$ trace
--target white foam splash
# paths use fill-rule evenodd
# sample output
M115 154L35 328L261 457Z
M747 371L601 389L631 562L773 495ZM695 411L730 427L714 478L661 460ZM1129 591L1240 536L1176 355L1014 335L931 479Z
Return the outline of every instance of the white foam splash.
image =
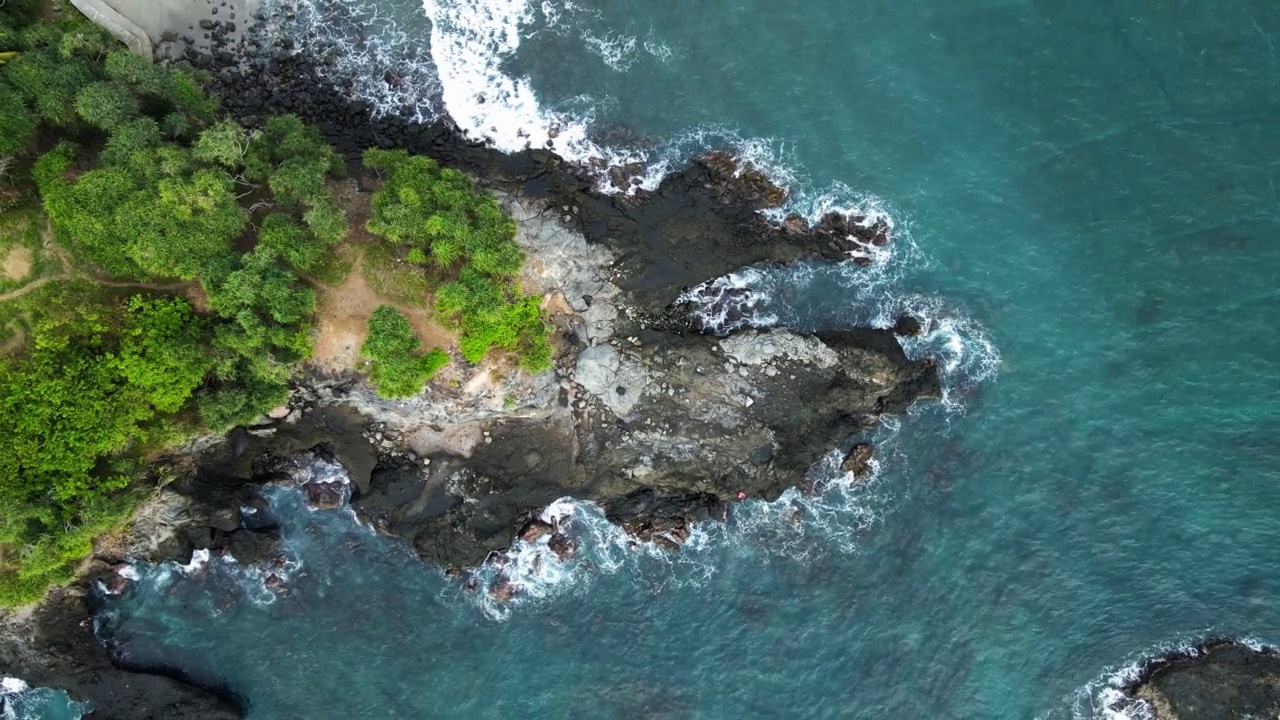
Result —
M765 278L764 273L756 268L745 268L728 275L705 281L687 289L678 296L676 303L689 303L692 307L691 313L698 329L720 335L727 335L737 330L749 327L762 328L775 326L779 319L776 314L760 311L771 297L767 291L762 289Z
M211 556L210 550L206 549L197 549L193 551L192 556L189 562L185 564L173 563L173 567L184 576L190 577L198 574L208 567Z
M3 677L0 681L0 692L10 694L14 694L24 692L29 689L29 685L22 680L11 677Z
M549 148L570 162L586 165L593 161L608 166L620 166L644 160L641 155L602 148L588 138L588 127L595 118L588 108L575 115L550 111L541 105L527 77L511 77L502 66L518 50L525 27L535 20L535 8L526 0L423 0L423 6L431 24L431 52L439 80L444 108L464 135L507 153L530 148ZM553 5L542 16L553 20L559 17Z
M1107 668L1097 677L1078 690L1068 701L1073 720L1156 720L1154 709L1147 701L1127 695L1123 690L1139 679L1144 667L1153 659L1181 654L1195 657L1199 655L1199 646L1204 640L1206 633L1199 633L1192 636L1159 644L1126 661L1121 665ZM1257 652L1278 649L1273 645L1263 642L1255 638L1241 638L1236 641Z
M644 563L656 564L663 569L658 584L699 584L716 572L712 563L699 557L710 542L710 534L705 526L694 526L678 552L667 550L656 542L642 542L607 520L602 509L596 503L565 497L554 502L540 513L540 519L554 526L574 544L573 558L563 560L549 547L550 534L532 541L516 540L508 550L474 570L477 591L470 594L471 601L490 619L500 621L508 619L513 611L525 605L561 595L574 589L587 587L595 576L629 570L639 577L645 573ZM500 600L490 594L489 589L503 582L516 590L512 599ZM678 575L669 571L669 566L678 563L687 568Z
M918 335L901 337L900 342L907 355L913 359L932 357L937 361L942 383L941 403L948 412L959 413L964 411L963 393L979 384L991 382L998 376L1002 361L1001 353L983 326L973 318L948 305L944 299L936 296L917 294L891 294L877 306L877 313L869 320L873 327L892 327L902 316L912 316L922 323L922 331Z

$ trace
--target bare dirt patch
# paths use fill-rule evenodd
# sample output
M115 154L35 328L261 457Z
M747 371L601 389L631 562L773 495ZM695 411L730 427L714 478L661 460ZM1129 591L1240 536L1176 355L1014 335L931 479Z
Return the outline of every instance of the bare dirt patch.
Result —
M0 265L0 271L4 280L11 281L19 281L27 278L32 271L34 260L34 255L31 249L25 245L15 244L7 250L0 250L3 254L3 261Z
M360 363L359 350L367 335L366 322L376 308L385 304L392 305L405 314L426 349L437 347L447 349L455 343L456 337L433 322L427 312L422 308L395 302L378 294L372 289L360 268L361 264L358 257L354 268L340 285L332 286L319 286L318 291L318 334L311 363L325 372L337 372L357 368Z

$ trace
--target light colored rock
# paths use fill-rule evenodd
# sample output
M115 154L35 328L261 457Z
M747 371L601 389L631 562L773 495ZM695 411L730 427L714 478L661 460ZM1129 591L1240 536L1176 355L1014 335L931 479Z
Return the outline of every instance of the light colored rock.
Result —
M839 362L838 355L815 337L798 335L786 330L775 330L771 332L742 332L720 341L721 348L728 356L745 365L757 365L768 364L779 359L787 359L824 368L832 367Z
M610 345L601 345L585 349L578 356L576 369L578 382L584 389L597 397L619 418L626 418L643 396L651 382L644 367L633 359L622 355Z
M542 294L560 290L565 301L583 324L574 323L574 328L588 345L612 337L617 318L621 290L608 278L608 268L613 259L607 248L590 243L578 232L546 216L540 207L515 196L495 191L495 196L502 207L510 213L517 224L516 242L526 253L528 258L522 271L522 280Z

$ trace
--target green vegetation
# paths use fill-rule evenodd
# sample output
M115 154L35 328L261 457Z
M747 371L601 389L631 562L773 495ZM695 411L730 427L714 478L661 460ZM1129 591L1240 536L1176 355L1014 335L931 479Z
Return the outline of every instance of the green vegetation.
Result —
M148 451L195 429L174 411L184 405L202 379L204 327L184 300L159 297L107 298L89 283L50 284L23 297L29 353L0 367L0 432L6 439L6 452L0 455L0 605L32 600L49 584L68 580L77 561L89 551L91 537L121 520L133 504L133 493L124 492L138 472L139 460Z
M297 274L322 266L347 231L346 218L325 182L342 168L331 148L295 117L273 118L258 132L215 118L215 105L203 92L196 77L130 55L83 17L46 23L10 4L0 8L0 215L0 251L21 243L40 261L40 231L47 222L72 263L63 282L22 286L0 308L5 340L20 339L0 365L0 430L8 444L0 459L0 606L35 600L48 585L68 580L95 536L125 520L146 486L138 481L149 456L202 430L220 431L253 418L287 398L290 366L310 354L315 292ZM181 294L199 289L207 300L208 312L200 312Z
M0 607L28 602L72 576L96 535L121 525L149 487L141 479L151 457L193 435L244 423L286 400L291 370L312 352L317 295L311 282L338 283L360 254L371 288L399 301L434 308L443 322L459 331L462 357L476 363L495 351L511 353L530 371L550 365L548 331L535 298L523 294L515 277L523 262L511 219L464 175L400 151L369 150L365 164L386 176L366 227L386 241L355 250L347 243L348 221L329 180L343 172L343 162L315 129L292 116L270 118L257 130L218 116L216 104L201 90L201 76L153 64L120 48L107 34L70 10L56 23L42 20L38 0L0 2L0 252L24 245L34 265L23 277L0 281L0 435L8 443L0 459ZM371 361L370 380L382 395L415 395L450 358L442 349L424 350L404 315L385 305L371 316L362 355Z
M373 197L373 211L366 229L403 250L405 267L432 265L439 271L456 278L437 290L435 308L447 325L460 331L460 349L465 359L477 364L496 348L516 354L522 368L536 372L549 367L551 354L547 326L541 315L537 298L525 295L514 278L525 258L514 240L516 226L489 194L475 187L474 182L456 170L441 168L429 158L411 156L403 150L369 149L365 154L365 166L385 173L385 184Z
M381 396L388 397L408 397L420 393L429 379L449 362L449 355L437 347L425 353L420 349L421 343L404 315L391 306L383 305L376 309L367 322L368 336L361 348L361 355L371 361L370 379Z
M550 365L551 349L547 338L548 332L540 312L538 297L522 294L513 280L493 277L469 266L462 269L458 280L442 287L437 294L437 309L448 322L462 331L459 342L461 353L470 362L480 362L494 347L516 353L521 367L531 371L540 371Z

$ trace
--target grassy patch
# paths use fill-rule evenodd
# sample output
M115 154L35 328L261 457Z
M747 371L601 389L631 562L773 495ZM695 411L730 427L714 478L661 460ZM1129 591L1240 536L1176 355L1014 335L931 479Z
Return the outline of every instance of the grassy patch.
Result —
M358 250L350 244L343 244L335 248L320 259L312 269L310 274L317 282L329 286L337 286L342 284L354 268Z
M423 268L414 265L401 259L395 248L380 244L366 248L361 263L361 270L369 285L376 293L394 301L418 307L428 308L428 296L434 289L433 283Z
M42 243L43 214L38 207L24 207L11 210L0 215L0 294L19 288L56 269L56 262L47 260Z

